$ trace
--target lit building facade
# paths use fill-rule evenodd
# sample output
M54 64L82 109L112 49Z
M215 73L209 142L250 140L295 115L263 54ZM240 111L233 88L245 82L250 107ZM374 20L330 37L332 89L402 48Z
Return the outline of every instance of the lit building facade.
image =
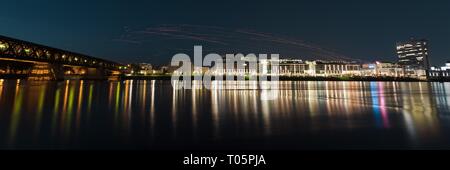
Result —
M221 66L214 65L211 67L196 67L192 66L192 75L201 75L208 74L212 76L250 76L275 75L285 77L387 77L410 78L419 78L407 73L404 66L393 62L376 62L363 64L353 61L335 61L313 60L287 59L280 59L276 60L270 59L264 59L253 62L243 58L238 61L228 63L224 60ZM161 67L161 72L169 74L172 73L179 74L173 69L169 69L165 67ZM450 72L450 62L445 67ZM249 66L252 64L256 64L253 66Z
M422 79L427 79L427 72L429 69L429 45L427 40L423 39L412 39L405 42L397 43L397 47L398 63L405 68L405 72L406 76L411 77Z
M125 69L127 74L132 75L149 75L153 73L153 66L151 64L147 63L138 63L136 64L129 64L123 69Z
M431 67L431 68L428 74L429 74L428 76L432 79L450 79L450 61L447 61L445 65L440 67Z
M307 77L328 77L351 76L362 76L360 71L361 65L355 62L333 61L305 61L298 59L280 59L276 61L278 66L276 67L271 67L275 61L267 59L258 61L256 67L251 68L248 61L245 61L238 63L243 65L239 68L237 61L231 68L224 63L221 69L217 68L212 69L211 73L215 75L260 75L262 74L271 75L276 73L279 76Z
M285 60L280 60L279 65L279 71L281 76L293 76L316 77L328 77L351 76L360 76L361 74L360 69L361 65L355 62L335 61L323 61L319 60L313 61L305 61L294 59L295 60L283 59Z
M279 74L282 76L302 76L307 75L310 67L310 64L301 60L297 59L281 59L279 63Z
M397 63L389 62L376 62L375 65L375 76L388 77L403 77L405 76L403 67Z
M139 69L139 74L144 75L149 75L153 73L153 68L152 64L146 63L140 63L139 65L138 63Z
M315 76L333 77L346 76L360 76L361 74L360 69L361 65L355 62L337 61L315 61L315 65L316 69Z

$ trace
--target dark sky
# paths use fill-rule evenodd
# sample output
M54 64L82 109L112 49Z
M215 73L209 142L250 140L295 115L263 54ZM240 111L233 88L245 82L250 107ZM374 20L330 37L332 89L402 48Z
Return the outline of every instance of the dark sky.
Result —
M433 1L397 0L303 0L289 1L277 0L273 1L255 0L178 0L145 1L121 0L20 0L9 1L2 0L0 7L0 34L11 37L121 62L133 62L168 63L173 55L180 52L191 53L194 45L203 45L206 52L279 53L283 56L302 58L310 58L331 56L336 57L360 59L364 61L379 60L396 60L395 51L395 43L413 37L430 39L431 61L433 65L439 65L450 59L450 1L437 0Z

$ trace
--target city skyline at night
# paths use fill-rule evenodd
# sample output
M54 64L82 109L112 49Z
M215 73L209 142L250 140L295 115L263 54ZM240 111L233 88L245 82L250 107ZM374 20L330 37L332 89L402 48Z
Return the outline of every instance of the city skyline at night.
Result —
M322 48L314 46L308 46L311 50L315 50L318 54L323 52L325 59L317 58L303 59L281 56L277 54L243 54L238 52L224 55L212 52L205 54L202 46L194 46L194 56L190 58L189 54L181 53L175 54L169 65L155 65L151 63L119 63L51 47L8 37L0 36L0 53L4 61L0 67L1 77L20 77L32 80L91 79L108 79L137 78L152 79L159 77L177 76L181 75L185 76L189 75L196 76L212 76L216 79L222 76L255 77L263 77L267 75L288 77L289 79L307 77L314 78L335 78L351 80L389 80L393 78L398 81L410 80L449 81L449 72L445 69L436 69L440 66L429 66L429 45L427 39L411 39L402 43L398 43L396 47L398 57L398 61L384 61L374 58L370 62L337 55ZM294 41L284 40L288 43L297 43ZM274 37L266 37L272 39Z
M450 146L450 1L398 0L144 0L15 0L0 2L0 150L4 162L13 166L30 165L35 169L42 165L59 168L70 167L79 169L94 168L95 163L104 169L110 166L114 169L154 168L227 168L300 169L310 167L321 169L352 168L363 169L368 166L384 170L392 163L400 165L403 169L421 163L429 167L446 162L447 156L438 154L448 152Z
M16 38L125 63L144 62L159 64L166 64L175 53L188 53L194 45L203 45L207 49L220 53L234 52L251 53L278 53L283 56L306 57L321 57L329 54L366 61L376 58L380 60L391 60L396 57L395 44L412 37L429 39L430 44L430 65L439 65L450 58L447 48L450 43L448 39L450 24L442 21L449 19L450 15L446 7L449 2L426 3L419 1L374 1L358 2L350 0L337 2L323 1L308 2L302 1L285 1L278 3L267 1L221 1L210 2L204 1L195 2L151 1L136 1L132 3L116 1L68 1L62 2L50 0L46 1L20 1L13 3L4 3L0 15L0 22L9 25L0 29L3 35ZM42 7L47 9L39 11Z

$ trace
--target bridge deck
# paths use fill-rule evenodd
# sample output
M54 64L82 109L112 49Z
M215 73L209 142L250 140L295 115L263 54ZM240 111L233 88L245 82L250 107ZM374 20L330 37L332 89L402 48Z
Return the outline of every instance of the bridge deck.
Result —
M0 58L4 59L22 61L48 62L49 63L66 65L79 66L98 68L104 68L112 70L118 70L121 65L118 63L94 57L77 53L59 49L25 41L7 37L0 35Z

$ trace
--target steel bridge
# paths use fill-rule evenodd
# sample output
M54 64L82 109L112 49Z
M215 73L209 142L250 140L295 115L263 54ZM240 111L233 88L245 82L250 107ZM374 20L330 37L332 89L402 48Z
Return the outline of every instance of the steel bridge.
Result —
M114 62L86 55L81 54L59 49L11 38L0 35L0 74L24 74L29 75L26 77L35 77L40 74L44 75L45 79L57 79L80 78L99 79L106 78L113 75L119 75L121 64ZM14 71L11 67L24 66L28 64L31 67L23 69L20 71ZM51 76L46 78L45 74ZM4 68L1 69L2 64Z

